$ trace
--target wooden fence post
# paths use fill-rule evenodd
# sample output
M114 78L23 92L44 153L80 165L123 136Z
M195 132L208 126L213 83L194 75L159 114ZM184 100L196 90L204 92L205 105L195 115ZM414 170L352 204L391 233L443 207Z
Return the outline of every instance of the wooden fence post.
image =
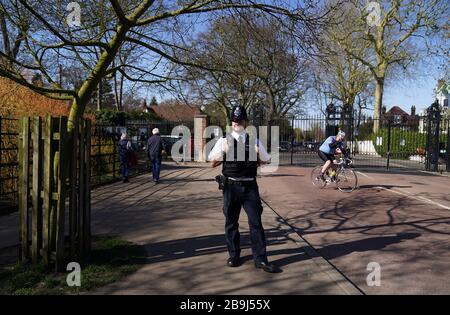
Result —
M47 116L43 127L44 151L43 181L43 232L42 230L43 238L43 249L42 254L45 264L49 265L51 247L50 249L50 215L52 204L52 157L53 153L52 146L52 140L53 120L51 116Z
M67 117L60 117L59 122L59 153L57 181L57 190L58 194L56 220L56 271L64 271L65 255L65 225L66 181L68 173L67 170L68 148L67 129Z
M81 258L83 257L84 229L84 220L85 198L85 131L84 120L80 120L80 128L79 132L80 136L79 145L79 157L78 155L79 163L78 173L79 183L78 206L78 250Z
M70 190L69 213L69 224L70 246L70 256L74 258L76 251L76 239L78 211L78 178L77 174L78 160L78 135L79 125L75 123L75 128L74 126L71 142L72 140L72 148L70 160Z
M56 253L57 226L57 221L58 195L58 178L59 168L60 154L59 150L60 136L59 130L58 130L60 122L61 117L52 117L52 128L50 132L51 137L52 159L52 167L50 175L52 178L51 192L50 225L50 255Z
M29 237L29 228L28 224L29 220L28 213L29 180L29 148L30 132L29 127L30 123L30 119L28 117L20 119L19 124L20 131L19 148L19 202L20 238L21 249L20 256L21 261L26 261L29 257L29 251L28 247Z
M31 257L33 264L38 263L41 257L47 266L55 259L57 271L64 271L66 257L81 259L90 252L91 242L90 176L91 140L91 120L83 120L75 128L73 135L67 132L68 117L55 117L47 116L44 120L39 117L32 118L23 118L19 120L19 178L20 260L25 261ZM32 143L32 171L30 175L30 143ZM66 242L66 220L69 228L69 242ZM66 197L69 197L68 219L66 215ZM70 243L70 252L68 257L66 251Z
M41 128L41 117L37 117L33 119L32 129L33 149L33 159L32 182L32 254L32 261L35 265L39 260L40 254L40 250L42 246L42 204L41 200L42 180L42 164L41 162L42 152L41 137L42 139Z
M90 165L91 143L91 124L90 120L86 119L85 122L85 133L84 135L86 140L85 145L86 145L84 158L85 162L85 202L84 209L85 207L84 218L84 230L85 254L89 253L91 248L91 211L90 206L91 208L90 201L91 200L90 193L91 188L90 181Z

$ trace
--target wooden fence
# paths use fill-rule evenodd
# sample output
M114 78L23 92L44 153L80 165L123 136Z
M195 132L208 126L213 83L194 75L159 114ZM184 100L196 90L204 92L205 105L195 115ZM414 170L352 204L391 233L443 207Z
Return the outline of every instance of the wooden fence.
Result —
M120 160L118 152L118 143L122 131L126 131L129 137L138 159L138 164L130 169L130 176L149 172L150 167L145 149L148 138L151 134L152 129L156 127L160 129L161 134L165 140L169 147L168 153L173 142L178 140L170 137L173 128L179 125L183 125L189 128L193 134L193 122L177 122L157 121L155 122L134 122L128 123L124 126L115 126L107 124L97 123L91 125L90 178L91 188L97 186L107 184L115 181L121 178L120 171ZM16 118L0 117L0 215L18 211L18 138L19 120Z
M19 202L21 261L31 260L34 264L42 260L48 266L54 263L57 271L64 271L66 262L73 261L78 261L90 251L90 141L91 124L89 120L83 120L70 135L67 131L67 117L48 117L44 119L39 117L33 118L21 118L19 124Z
M18 166L17 157L18 119L5 117L0 116L0 215L16 211L18 202L17 181L18 180L17 173Z

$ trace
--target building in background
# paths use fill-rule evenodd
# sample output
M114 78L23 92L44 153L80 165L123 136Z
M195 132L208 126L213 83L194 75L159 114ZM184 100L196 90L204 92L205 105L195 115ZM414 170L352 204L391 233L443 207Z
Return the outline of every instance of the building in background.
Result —
M436 97L440 106L441 106L443 111L447 111L449 108L449 99L450 87L450 83L446 83L443 79L439 80L435 91Z
M391 121L393 126L401 126L413 128L418 126L419 122L419 115L416 114L416 108L413 104L411 107L411 113L409 114L398 106L394 106L386 112L386 107L383 108L382 116L382 120L387 121Z
M446 120L450 119L449 95L450 93L450 83L445 82L445 80L439 79L435 91L435 98L438 102L441 113L441 117ZM421 111L420 114L421 117L419 123L419 132L424 133L426 129L425 117L427 116L427 108ZM446 130L443 131L446 132Z

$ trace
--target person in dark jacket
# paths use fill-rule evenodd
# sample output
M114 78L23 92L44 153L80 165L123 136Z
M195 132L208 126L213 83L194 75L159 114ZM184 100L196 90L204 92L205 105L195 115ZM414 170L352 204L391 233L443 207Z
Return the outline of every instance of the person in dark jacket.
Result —
M122 179L124 183L129 182L128 178L129 156L129 152L131 149L131 142L127 139L127 135L126 133L122 133L119 143L119 152L121 171Z
M153 136L148 139L147 146L147 154L152 163L152 174L154 182L158 184L160 177L161 164L162 158L162 153L166 147L164 142L161 138L160 133L158 128L154 128L152 131Z

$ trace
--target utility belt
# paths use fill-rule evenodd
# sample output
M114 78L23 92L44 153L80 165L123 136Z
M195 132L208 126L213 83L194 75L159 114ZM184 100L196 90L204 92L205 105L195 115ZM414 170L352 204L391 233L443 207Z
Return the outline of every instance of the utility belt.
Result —
M228 185L233 185L247 187L255 186L256 184L256 177L252 180L234 180L226 177L222 175L219 175L215 177L216 182L219 184L218 190L222 190Z

